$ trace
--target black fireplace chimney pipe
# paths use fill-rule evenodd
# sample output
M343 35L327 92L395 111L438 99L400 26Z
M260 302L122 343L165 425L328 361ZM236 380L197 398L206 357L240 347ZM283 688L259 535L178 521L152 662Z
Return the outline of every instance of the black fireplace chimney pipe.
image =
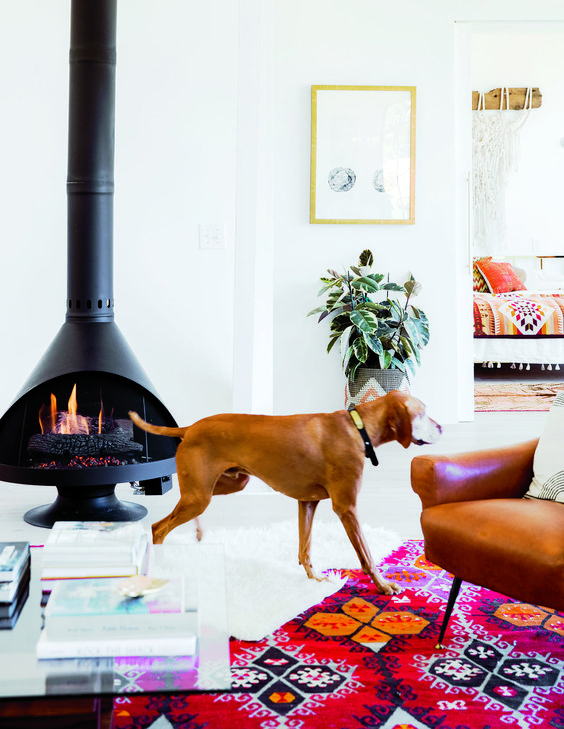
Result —
M67 321L86 318L91 321L113 321L114 311L113 284L113 226L116 30L117 0L74 0L72 4L69 68L69 122L67 194L68 198Z

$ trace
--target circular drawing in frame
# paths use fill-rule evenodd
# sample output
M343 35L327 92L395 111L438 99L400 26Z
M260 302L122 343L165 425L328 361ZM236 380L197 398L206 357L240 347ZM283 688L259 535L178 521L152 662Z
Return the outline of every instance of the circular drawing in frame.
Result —
M385 193L384 177L384 173L383 169L378 169L374 171L373 178L373 186L376 191L381 193Z
M352 169L344 167L336 167L331 170L328 175L328 182L330 189L336 192L347 192L351 190L356 181L356 175Z

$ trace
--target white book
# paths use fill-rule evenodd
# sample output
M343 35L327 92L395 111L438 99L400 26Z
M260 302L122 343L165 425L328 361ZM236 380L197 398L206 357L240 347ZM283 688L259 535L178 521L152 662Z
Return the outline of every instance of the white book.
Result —
M57 624L49 622L44 626L50 641L89 641L93 640L110 641L129 639L149 639L174 638L183 634L196 635L196 613L185 612L177 615L164 614L147 620L142 620L138 618L131 618L128 624L118 623L113 623L98 616L86 619L68 619Z
M64 521L58 521L53 525L43 549L43 562L53 566L61 564L80 564L86 560L108 563L123 563L129 561L135 562L139 551L149 538L146 527L140 522L65 521Z
M104 553L97 553L96 549L92 547L89 559L67 561L63 558L54 557L42 550L42 563L41 580L106 577L124 577L141 574L146 570L148 561L150 542L146 532L137 547L136 553L129 558L125 557L120 560L107 560Z
M84 639L74 640L51 640L48 636L48 631L44 628L37 644L37 658L43 659L93 657L180 656L186 656L193 655L196 651L197 639L195 634L177 634L173 637L129 638L110 640L96 639L88 640Z
M0 584L16 580L24 569L30 558L30 546L29 542L8 542L0 541Z
M127 564L106 565L102 564L92 564L44 567L41 574L41 580L60 580L69 579L126 577L141 574L143 570L141 565L129 563Z
M164 578L141 576L125 580L93 579L62 581L57 583L49 598L44 612L45 624L37 645L38 658L48 658L191 655L195 652L197 643L197 613L195 609L186 610L184 577ZM191 600L190 607L195 606L195 600Z
M22 590L23 584L29 583L30 577L30 560L25 564L24 568L17 578L9 582L0 582L0 618L3 617L8 605L10 605L17 597Z
M160 578L141 576L133 579L95 579L65 580L57 583L48 600L44 613L47 633L50 640L87 639L113 640L122 638L164 637L187 633L195 634L197 627L194 598L186 608L184 577ZM135 597L127 596L138 593Z

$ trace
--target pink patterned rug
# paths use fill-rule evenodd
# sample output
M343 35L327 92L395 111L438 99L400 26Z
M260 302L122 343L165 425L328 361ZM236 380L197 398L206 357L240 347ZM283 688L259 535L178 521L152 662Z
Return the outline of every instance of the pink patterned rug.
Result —
M464 583L444 641L446 650L435 649L452 576L424 559L422 541L407 541L384 561L383 573L403 586L402 594L391 597L379 595L370 581L358 570L346 571L350 579L343 588L259 642L231 641L232 691L223 693L135 695L134 691L114 699L113 729L281 729L288 726L297 729L478 729L501 727L524 729L535 726L559 729L564 728L564 616L547 609L519 603L497 593Z

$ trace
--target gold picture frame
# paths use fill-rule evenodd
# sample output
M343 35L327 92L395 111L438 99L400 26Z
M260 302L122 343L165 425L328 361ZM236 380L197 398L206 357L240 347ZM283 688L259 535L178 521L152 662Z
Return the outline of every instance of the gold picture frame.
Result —
M313 85L311 89L311 162L310 223L323 224L413 224L415 220L415 174L416 86L357 86Z

